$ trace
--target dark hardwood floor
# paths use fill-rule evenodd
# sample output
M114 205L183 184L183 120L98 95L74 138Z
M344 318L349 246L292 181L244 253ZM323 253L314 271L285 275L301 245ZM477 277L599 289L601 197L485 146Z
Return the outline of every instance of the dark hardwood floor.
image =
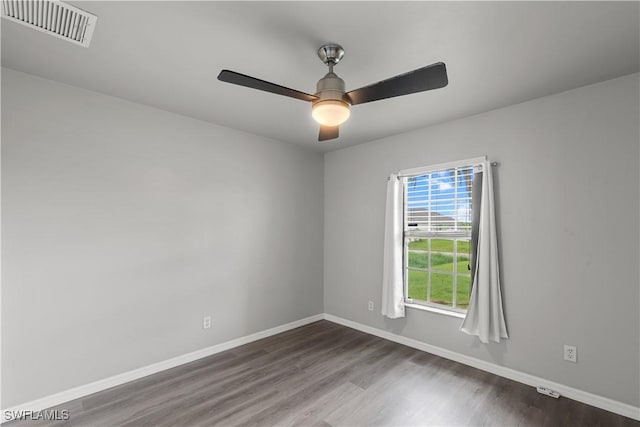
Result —
M70 420L55 422L35 421L9 423L5 426L27 425L36 426L189 426L234 425L257 426L287 425L330 426L344 425L375 426L397 425L416 426L436 425L441 426L640 426L639 422L564 398L555 399L541 395L533 388L445 359L326 321L321 321L258 341L52 408L70 411Z

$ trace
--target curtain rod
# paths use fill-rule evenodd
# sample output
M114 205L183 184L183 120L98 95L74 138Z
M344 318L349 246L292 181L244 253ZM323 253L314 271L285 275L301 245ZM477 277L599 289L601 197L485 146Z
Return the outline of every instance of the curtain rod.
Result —
M400 178L404 178L409 177L422 175L424 173L419 173L415 174L406 174L408 175L398 174L397 176ZM500 163L494 161L489 163L491 164L490 165L495 167L500 166Z

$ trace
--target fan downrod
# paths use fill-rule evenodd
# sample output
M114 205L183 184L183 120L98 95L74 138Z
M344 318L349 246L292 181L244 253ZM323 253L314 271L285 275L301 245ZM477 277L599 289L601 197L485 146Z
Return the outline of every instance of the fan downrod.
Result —
M345 52L341 46L337 44L327 44L320 47L317 52L318 56L323 63L331 67L332 66L338 64L343 57Z

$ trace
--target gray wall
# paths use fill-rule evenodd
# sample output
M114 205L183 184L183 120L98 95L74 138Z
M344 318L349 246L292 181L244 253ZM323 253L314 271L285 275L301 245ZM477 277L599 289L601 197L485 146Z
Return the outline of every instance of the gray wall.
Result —
M322 312L323 156L281 143L9 70L2 71L2 407L11 406L175 356ZM213 329L202 330L202 316L213 316Z
M484 114L326 154L323 191L323 156L274 141L8 70L2 69L2 407L11 406L323 311L323 219L324 223L324 302L326 312L634 405L639 405L640 320L638 263L639 255L639 87L637 74ZM396 170L486 154L502 164L495 170L505 309L511 340L486 346L458 331L459 319L410 309L405 319L392 321L379 316L385 189L387 175ZM562 343L577 345L579 364L562 361ZM203 315L213 315L213 329L201 330ZM367 311L367 300L376 302L375 312Z
M637 406L640 402L639 382L640 306L638 263L639 257L639 75L635 74L506 108L325 154L325 312L385 330ZM409 308L405 320L389 320L380 315L385 193L387 175L402 169L479 156L485 155L501 164L495 170L505 314L511 339L501 344L481 345L478 340L459 332L460 319ZM578 346L578 364L563 361L563 343ZM375 301L376 311L367 312L367 300Z

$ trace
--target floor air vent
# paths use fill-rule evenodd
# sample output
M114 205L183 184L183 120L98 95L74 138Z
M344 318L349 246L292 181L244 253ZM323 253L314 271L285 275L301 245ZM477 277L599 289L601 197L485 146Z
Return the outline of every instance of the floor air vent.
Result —
M97 16L57 0L2 0L2 17L68 41L85 47L89 46L97 18Z

